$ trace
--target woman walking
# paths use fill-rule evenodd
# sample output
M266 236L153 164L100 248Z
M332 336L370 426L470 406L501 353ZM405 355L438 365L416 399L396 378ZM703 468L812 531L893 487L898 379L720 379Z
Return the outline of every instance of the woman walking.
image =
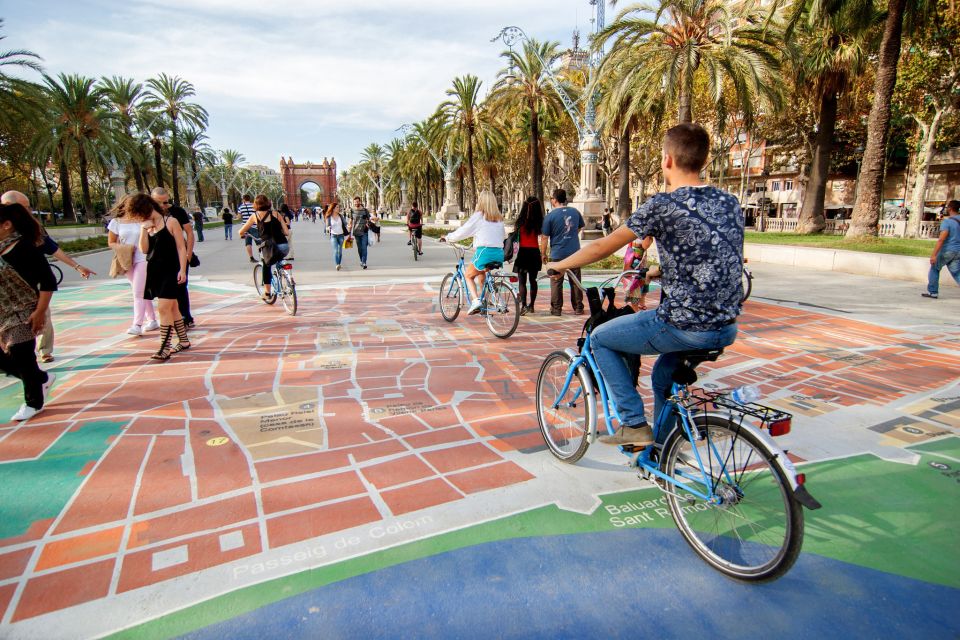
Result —
M325 226L329 229L333 251L335 267L337 271L341 270L343 243L346 236L347 225L346 221L340 212L338 202L332 202L327 208L324 214Z
M37 364L35 336L43 329L46 314L53 292L57 290L56 282L44 255L37 245L40 240L39 227L28 210L19 204L0 205L0 370L22 381L24 402L10 420L22 421L33 417L44 407L46 393L55 380L55 375L41 370Z
M271 267L285 257L289 250L288 238L289 230L285 219L272 210L272 203L264 194L258 194L254 200L254 208L255 212L239 230L240 237L243 238L253 224L257 225L260 239L263 244L274 243L274 249L268 260L261 247L263 299L268 301L272 296L272 280Z
M139 245L141 229L141 220L133 216L127 208L133 197L126 197L117 206L117 215L108 222L108 245L119 257L122 252L130 255L130 266L124 274L131 284L133 296L133 323L127 331L130 335L140 336L146 331L157 329L159 325L152 302L143 298L147 272L147 259Z
M539 240L542 229L544 216L542 203L535 196L530 196L525 201L517 218L514 231L519 233L519 248L513 269L519 276L519 294L521 306L521 315L533 313L538 290L537 276L542 266L542 257L539 247ZM527 301L528 280L529 282L529 305Z
M177 298L182 284L186 282L187 255L182 226L173 216L165 216L160 206L147 194L135 194L126 205L128 215L141 222L139 244L140 249L147 257L146 281L143 296L145 300L157 299L157 312L160 321L161 337L160 349L150 357L158 361L167 361L172 354L189 348L191 344L187 336L187 328L179 309ZM171 347L174 329L178 338L178 345Z

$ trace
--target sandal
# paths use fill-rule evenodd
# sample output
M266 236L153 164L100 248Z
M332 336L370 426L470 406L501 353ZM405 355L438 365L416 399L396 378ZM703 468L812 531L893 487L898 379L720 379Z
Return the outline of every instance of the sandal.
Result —
M187 332L186 323L182 318L174 322L174 325L178 339L178 344L172 349L171 353L178 353L191 347Z
M161 325L161 345L159 350L155 354L151 355L151 359L157 361L164 361L168 360L173 352L170 347L172 337L173 327L170 325Z

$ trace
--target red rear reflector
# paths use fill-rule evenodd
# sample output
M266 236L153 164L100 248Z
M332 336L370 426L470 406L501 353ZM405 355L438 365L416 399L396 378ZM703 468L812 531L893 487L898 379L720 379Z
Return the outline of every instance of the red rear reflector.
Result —
M781 420L771 422L769 426L769 432L771 436L780 436L790 433L792 419L788 418Z
M798 485L803 485L805 482L805 474L801 473L795 475L796 479Z
M285 270L291 270L293 269L293 265L289 264L284 264L282 268Z
M518 277L516 276L509 276L509 282L513 283L517 283L518 281Z

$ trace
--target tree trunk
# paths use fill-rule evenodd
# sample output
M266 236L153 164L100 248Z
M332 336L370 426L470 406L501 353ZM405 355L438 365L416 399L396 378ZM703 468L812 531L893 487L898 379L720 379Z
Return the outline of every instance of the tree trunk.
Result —
M145 192L145 185L141 169L139 165L136 161L132 161L132 171L138 192Z
M815 138L810 176L806 187L797 227L797 233L808 234L821 232L825 227L824 204L832 145L835 131L838 102L837 94L832 93L822 96L820 108L819 128Z
M191 166L195 180L195 184L198 204L202 210L205 208L206 204L204 199L202 190L201 177L198 169L198 165L195 150L191 154Z
M178 160L178 147L176 139L177 132L176 119L173 117L171 127L172 164L172 179L173 203L179 206L179 182L178 177L179 173Z
M915 238L920 236L921 223L923 218L930 163L934 153L934 146L939 130L940 123L945 112L942 108L937 108L931 122L927 124L917 119L922 132L919 151L916 156L914 185L910 201L910 213L906 233L907 237Z
M465 197L465 185L464 172L461 168L458 172L459 179L458 204L460 211L464 211L465 207L464 199Z
M539 199L544 204L543 167L540 158L540 150L539 115L536 109L536 104L534 100L530 98L528 105L531 113L530 124L530 141L529 145L531 157L531 178L533 186L533 195Z
M619 191L617 201L617 214L622 224L629 216L631 211L630 186L630 149L633 124L632 119L624 124L620 139L619 148Z
M157 186L160 187L164 187L164 184L162 170L161 147L161 143L159 139L155 139L152 144L154 151L154 158Z
M43 167L40 167L40 174L44 179L44 185L47 192L49 203L50 219L53 224L56 225L56 217L57 216L53 215L54 209L54 200L53 191L51 188L51 183L47 180L46 175L44 172Z
M79 167L82 195L82 199L84 210L84 222L88 223L94 218L92 202L90 194L88 174L88 166L85 149L82 143L77 145L78 153Z
M858 180L853 212L846 237L876 236L882 209L883 185L891 109L891 101L897 77L897 67L901 49L902 27L906 0L890 0L876 74L874 98L868 118L867 137Z
M678 124L692 123L692 80L695 69L688 72L683 73L681 79L681 86L679 96Z
M473 132L468 130L468 163L471 191L471 195L474 207L473 208L475 211L478 198L477 187L475 176L474 161L473 136Z
M73 206L69 172L64 156L65 151L63 143L58 143L58 152L60 159L59 163L60 177L60 186L62 197L62 201L64 220L68 216L72 217L78 222Z

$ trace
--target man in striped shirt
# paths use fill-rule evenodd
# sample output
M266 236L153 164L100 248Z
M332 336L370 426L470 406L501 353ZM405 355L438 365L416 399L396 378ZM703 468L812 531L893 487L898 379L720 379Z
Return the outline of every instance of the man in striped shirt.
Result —
M246 223L249 218L254 214L254 209L252 203L252 197L248 194L244 194L242 198L242 203L237 209L237 213L242 219L242 224ZM256 226L252 226L245 235L245 246L250 262L254 263L258 261L253 256L253 243L255 239L259 241L259 232Z

